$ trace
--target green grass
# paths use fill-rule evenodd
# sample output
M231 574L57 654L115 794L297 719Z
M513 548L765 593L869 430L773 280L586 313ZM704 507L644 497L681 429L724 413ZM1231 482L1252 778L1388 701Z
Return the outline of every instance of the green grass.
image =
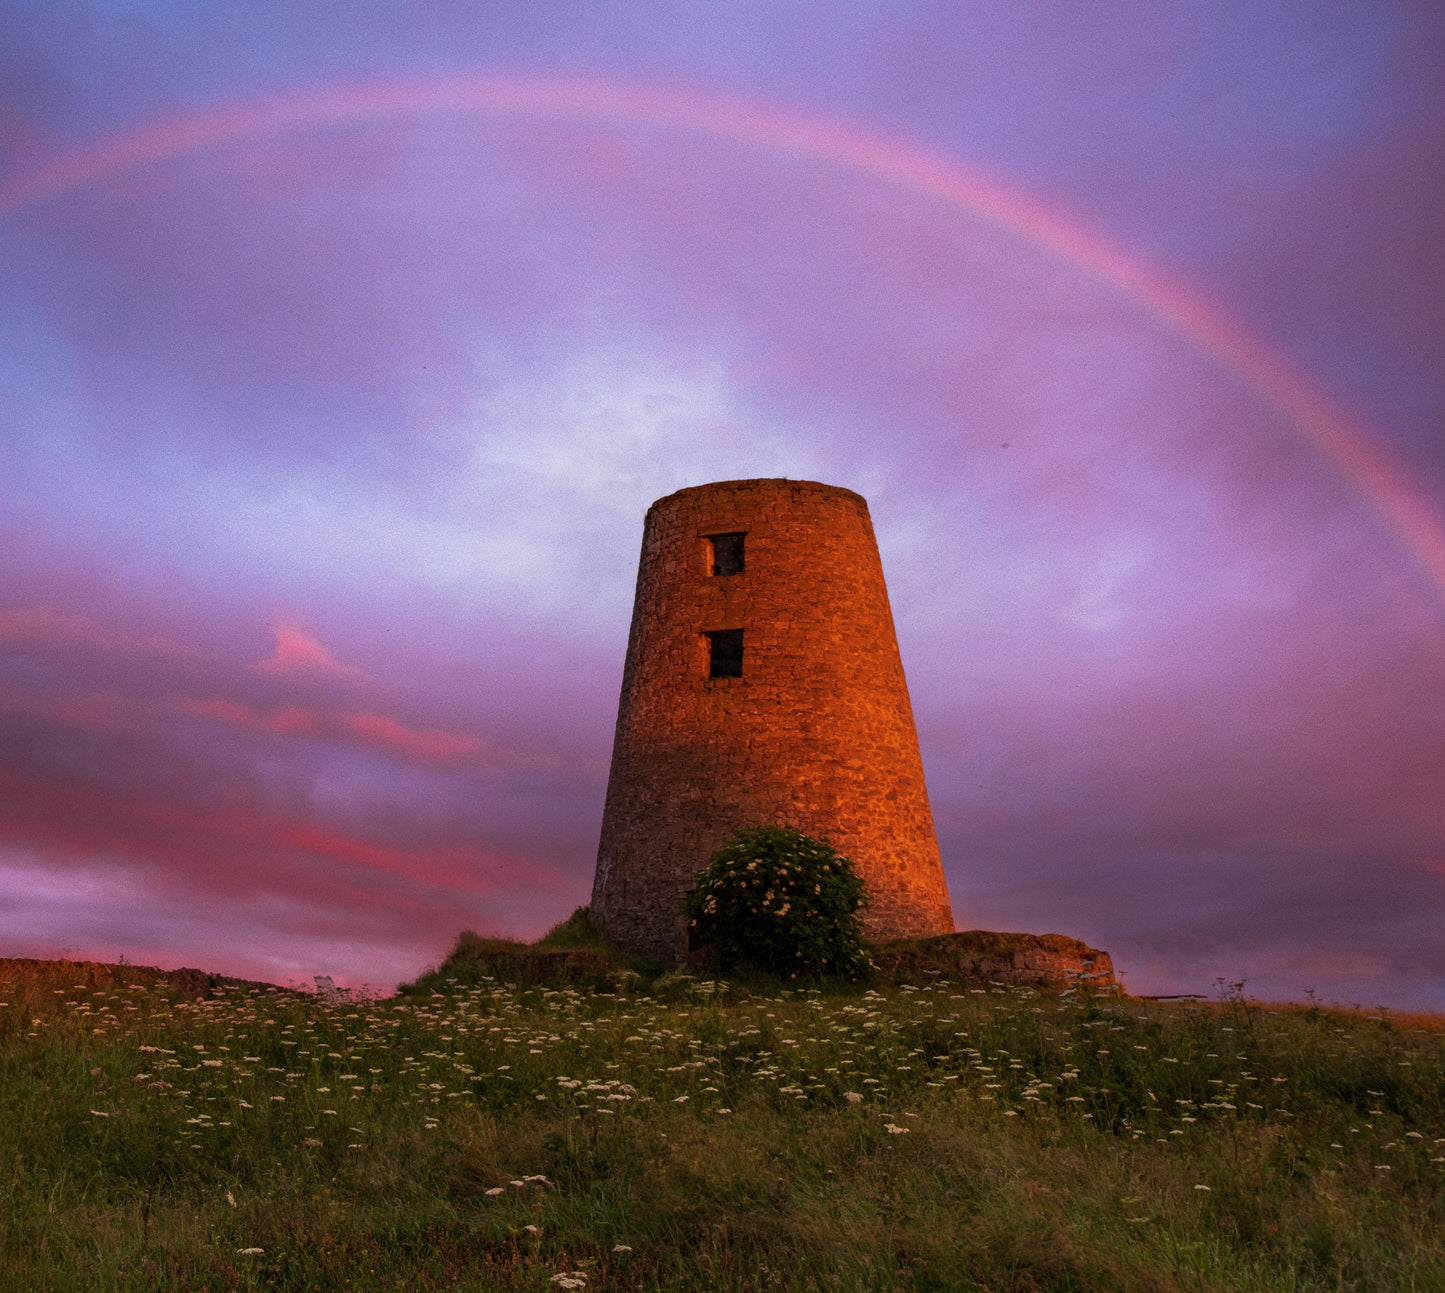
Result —
M198 1003L144 982L116 982L60 964L44 977L0 982L0 1287L9 1290L766 1290L1445 1290L1445 1041L1440 1020L1375 1018L1303 1007L1066 998L938 981L925 988L786 993L671 976L616 990L455 982L439 994L328 1003L302 994L238 990Z

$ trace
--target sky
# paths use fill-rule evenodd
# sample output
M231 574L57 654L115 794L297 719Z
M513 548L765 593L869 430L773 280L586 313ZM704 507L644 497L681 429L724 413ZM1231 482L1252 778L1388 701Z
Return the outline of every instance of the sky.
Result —
M1067 933L1109 950L1133 992L1219 994L1445 1011L1445 10L1433 0L1253 0L616 2L0 0L0 955L131 961L283 982L392 986L439 962L462 929L531 939L589 899L644 512L653 499L708 480L787 476L847 486L870 501L958 927Z

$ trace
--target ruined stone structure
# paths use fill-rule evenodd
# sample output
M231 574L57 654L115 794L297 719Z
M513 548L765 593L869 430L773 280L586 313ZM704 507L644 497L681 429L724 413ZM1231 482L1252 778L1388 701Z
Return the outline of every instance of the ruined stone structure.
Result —
M713 852L737 830L760 825L785 825L828 840L855 864L870 896L863 923L871 941L950 933L953 922L878 550L864 498L846 489L784 478L720 482L681 490L654 503L647 513L591 907L595 925L619 946L674 964L688 949L680 903Z

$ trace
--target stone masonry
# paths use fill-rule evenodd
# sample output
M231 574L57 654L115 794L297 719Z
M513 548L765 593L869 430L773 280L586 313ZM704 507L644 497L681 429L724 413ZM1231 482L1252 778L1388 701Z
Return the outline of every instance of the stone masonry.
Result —
M740 828L786 825L828 840L854 863L870 895L863 922L871 942L950 933L953 921L882 570L866 502L849 490L812 482L762 479L714 483L679 491L655 502L647 513L591 907L595 925L619 946L671 964L688 951L681 901L712 853Z

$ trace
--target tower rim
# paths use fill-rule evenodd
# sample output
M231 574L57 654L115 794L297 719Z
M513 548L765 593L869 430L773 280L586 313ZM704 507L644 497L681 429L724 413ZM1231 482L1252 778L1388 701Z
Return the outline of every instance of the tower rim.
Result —
M663 505L692 495L724 493L735 490L740 491L748 487L779 486L801 487L820 495L853 499L867 510L867 501L862 495L851 489L818 481L785 477L761 477L715 481L699 485L683 487L655 500L648 508L648 515Z

